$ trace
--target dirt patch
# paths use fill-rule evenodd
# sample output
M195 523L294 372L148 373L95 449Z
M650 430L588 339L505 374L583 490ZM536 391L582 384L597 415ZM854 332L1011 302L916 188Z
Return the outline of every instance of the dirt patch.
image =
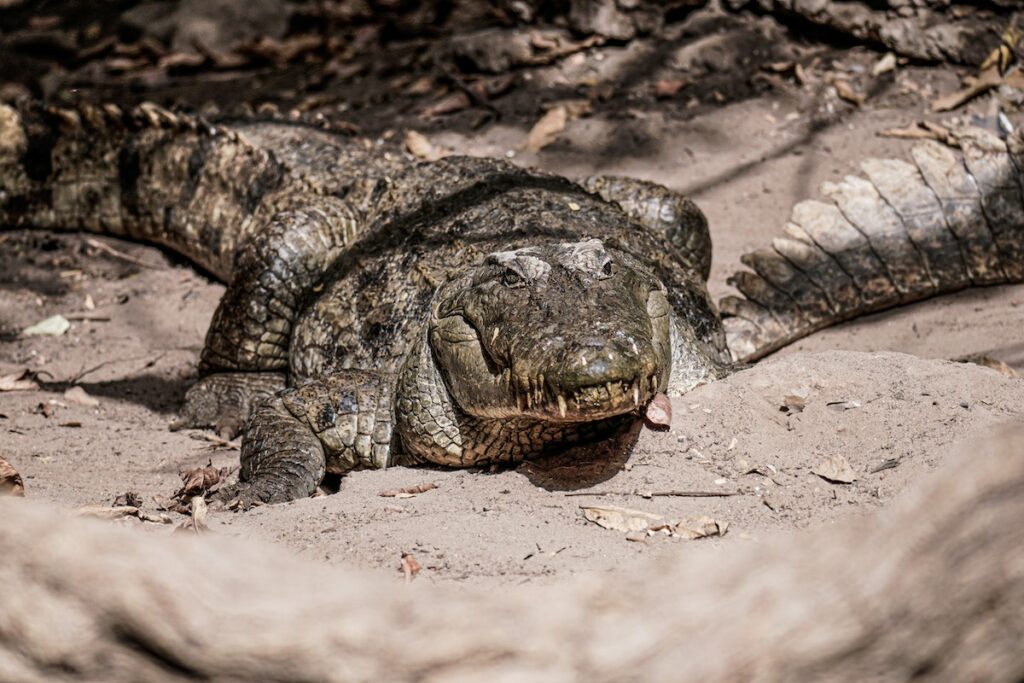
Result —
M548 460L497 473L398 468L346 476L337 495L255 510L246 514L212 513L209 522L215 533L266 538L315 559L400 572L402 553L411 553L422 568L417 579L509 584L626 566L636 558L678 551L715 553L722 546L835 519L879 506L934 465L942 445L987 433L997 423L1020 418L1024 384L990 370L941 360L976 353L993 356L1024 370L1024 287L978 289L856 321L810 337L755 367L675 401L670 433L641 432L636 449L581 491L579 478L593 464ZM872 82L865 76L879 56L861 49L836 55L819 47L785 44L812 74L841 73L870 98L862 108L835 99L825 85L802 87L792 70L776 72L751 62L679 65L695 36L682 30L674 53L658 52L642 42L612 47L533 72L543 87L515 90L502 100L505 117L476 131L470 127L479 107L423 125L433 143L458 153L501 156L575 177L606 172L650 179L692 194L709 217L716 250L710 288L719 297L741 254L779 235L794 202L813 196L818 183L852 173L866 156L904 156L910 144L874 135L881 129L905 125L924 117L931 96L957 87L956 73L905 66ZM111 240L107 242L131 259L90 246L84 236L0 233L0 375L26 368L39 372L39 391L0 393L0 455L20 472L28 496L70 506L111 502L129 490L140 494L145 507L179 489L182 468L235 466L238 453L195 432L171 433L166 428L192 379L207 324L223 288L164 252ZM705 515L730 525L724 538L688 542L656 535L638 543L582 519L579 505L616 505L679 519ZM570 120L555 142L536 153L520 149L541 102L589 92L593 75L614 74L614 97L601 101L592 115ZM421 121L410 99L356 107L368 121ZM23 338L18 331L57 313L69 318L72 327L64 336ZM850 484L832 484L811 471L836 454L846 459L855 478ZM696 68L698 77L666 99L654 100L655 80L685 77ZM67 400L63 393L75 384L100 401L96 408ZM407 498L377 494L427 482L438 486ZM991 124L988 103L978 102L960 116ZM727 497L643 496L671 491L737 493ZM416 95L417 105L452 89L431 87L429 96ZM741 85L721 92L716 79ZM756 24L722 29L756 32Z

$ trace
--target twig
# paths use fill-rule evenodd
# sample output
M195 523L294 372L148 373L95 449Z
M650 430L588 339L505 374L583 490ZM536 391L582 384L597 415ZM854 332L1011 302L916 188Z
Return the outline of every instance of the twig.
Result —
M207 441L214 445L214 447L218 447L230 450L239 450L239 444L214 435L201 432L190 434L190 439Z
M85 241L88 245L115 257L142 267L153 269L160 269L163 265L153 264L116 249L100 241L90 238L86 238Z
M587 496L611 496L615 495L626 496L638 496L643 498L662 497L728 497L732 496L743 495L740 491L692 491L670 490L668 491L646 492L632 491L628 492L622 491L578 492L568 492L564 494L566 497Z
M75 375L69 378L67 382L71 384L76 384L82 380L85 376L94 372L108 365L130 362L145 359L147 356L139 356L130 358L118 360L110 360L104 361L90 368L81 370ZM166 355L166 351L155 358L151 359L142 369L151 367L161 360Z
M105 315L85 312L75 313L64 314L64 316L67 320L74 321L110 322L111 318Z

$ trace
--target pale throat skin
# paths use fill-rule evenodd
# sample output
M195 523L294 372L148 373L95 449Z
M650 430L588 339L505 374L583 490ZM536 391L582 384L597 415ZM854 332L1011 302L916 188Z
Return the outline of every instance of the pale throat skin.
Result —
M562 446L608 433L640 410L659 392L685 393L697 385L722 377L728 370L721 360L708 354L672 312L665 286L648 268L627 253L606 247L599 239L535 246L489 254L481 263L451 275L436 291L419 341L409 353L396 386L395 427L403 451L414 459L455 466L517 460L538 454L549 445Z

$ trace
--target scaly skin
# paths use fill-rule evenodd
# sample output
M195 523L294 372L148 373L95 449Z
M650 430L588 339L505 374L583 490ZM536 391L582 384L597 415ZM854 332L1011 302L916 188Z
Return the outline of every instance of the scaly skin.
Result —
M9 141L0 152L0 225L93 230L168 246L230 284L207 335L199 383L190 390L178 426L212 426L229 435L245 421L240 484L226 492L244 504L285 500L312 493L324 473L425 461L455 466L514 461L617 431L660 390L682 392L727 373L730 363L721 325L704 286L711 253L705 220L692 203L656 185L622 179L591 179L587 187L495 160L452 158L425 165L301 125L256 123L221 128L149 106L129 112L85 107L76 110L0 109L0 121Z
M229 284L207 336L201 363L202 378L189 392L177 426L212 426L229 435L245 424L240 482L221 494L244 505L309 496L325 473L426 461L455 467L514 461L617 432L658 392L683 393L791 341L842 319L971 285L1018 281L1024 277L1024 144L1018 135L1005 143L977 130L959 134L964 156L932 143L914 148L914 162L865 161L866 180L851 178L823 188L833 203L804 202L796 206L784 238L743 258L754 272L738 272L733 281L746 298L723 299L724 325L706 292L711 250L705 218L693 203L659 185L621 178L590 178L580 184L495 160L457 157L417 164L394 151L367 150L343 138L294 123L247 123L221 128L146 105L127 113L114 107L67 110L13 109L0 105L0 225L89 230L153 242L177 250Z

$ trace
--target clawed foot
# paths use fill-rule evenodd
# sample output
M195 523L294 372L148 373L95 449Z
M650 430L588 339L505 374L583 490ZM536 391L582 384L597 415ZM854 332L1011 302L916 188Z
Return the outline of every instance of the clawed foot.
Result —
M254 405L284 388L285 384L283 373L245 373L239 372L212 374L202 378L188 390L178 417L170 426L171 430L191 428L213 428L220 437L231 440L241 433Z
M245 510L271 502L272 497L250 483L241 481L222 488L208 496L209 502L215 507L221 507L232 510Z

